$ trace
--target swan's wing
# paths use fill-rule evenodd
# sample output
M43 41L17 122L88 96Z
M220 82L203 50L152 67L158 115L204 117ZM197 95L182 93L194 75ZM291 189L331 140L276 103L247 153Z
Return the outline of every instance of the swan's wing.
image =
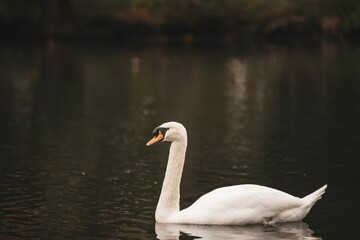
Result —
M182 210L179 215L180 220L191 219L191 221L201 224L217 224L232 224L257 223L267 221L281 212L285 210L295 208L302 205L302 200L284 192L274 189L257 185L245 184L247 185L239 185L219 188L202 196L192 205L186 209Z

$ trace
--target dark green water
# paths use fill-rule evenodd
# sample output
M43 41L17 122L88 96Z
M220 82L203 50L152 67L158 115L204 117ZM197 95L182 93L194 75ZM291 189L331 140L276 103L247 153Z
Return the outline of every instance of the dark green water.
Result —
M249 44L234 46L124 46L106 43L94 44L50 42L44 45L11 44L1 45L0 59L0 239L155 239L157 235L162 239L176 239L180 232L211 239L295 239L317 237L324 239L336 239L355 238L360 206L359 182L360 152L360 46L327 42L295 45ZM318 202L303 223L290 224L271 227L255 226L243 227L205 227L170 225L155 225L154 213L165 169L169 144L163 143L150 148L145 146L155 127L168 120L180 121L188 128L189 146L182 184L181 206L186 207L203 194L217 187L245 183L253 183L277 188L301 197L328 183L328 189L323 199ZM183 234L179 239L192 239Z

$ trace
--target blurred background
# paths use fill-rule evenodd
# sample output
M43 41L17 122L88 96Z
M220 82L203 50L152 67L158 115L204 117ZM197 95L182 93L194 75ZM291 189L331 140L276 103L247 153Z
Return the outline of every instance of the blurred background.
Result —
M299 1L283 0L266 1L262 0L241 0L237 1L227 0L190 0L176 1L154 0L108 0L104 1L98 0L0 0L0 27L2 38L10 39L14 38L24 40L48 37L75 38L103 38L130 39L137 37L157 37L157 41L166 41L175 37L189 42L197 39L217 37L229 42L252 35L261 36L270 36L279 35L284 36L293 35L345 37L359 36L360 30L360 5L358 0L303 0Z
M180 1L146 0L0 0L0 239L192 239L196 237L226 239L356 239L360 206L360 127L360 43L360 2L356 0L238 0L186 0ZM150 147L145 146L156 126L174 119L184 124L188 130L189 144L181 188L181 208L187 207L206 192L227 185L251 183L273 187L301 197L328 183L327 192L301 224L281 226L208 227L155 226L154 214L164 175L169 145L165 143Z

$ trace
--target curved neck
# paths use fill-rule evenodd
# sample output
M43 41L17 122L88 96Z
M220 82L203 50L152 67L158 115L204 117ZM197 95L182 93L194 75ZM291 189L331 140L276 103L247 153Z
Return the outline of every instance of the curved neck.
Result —
M187 138L175 141L171 143L168 162L160 196L155 215L157 221L161 222L175 212L179 212L180 208L180 185L183 168L185 160L185 156L187 145Z

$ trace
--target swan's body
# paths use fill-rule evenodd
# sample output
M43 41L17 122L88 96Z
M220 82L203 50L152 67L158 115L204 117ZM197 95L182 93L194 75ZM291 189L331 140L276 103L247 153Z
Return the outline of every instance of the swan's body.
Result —
M278 190L263 186L249 184L230 186L216 189L200 197L194 204L187 208L180 211L179 207L180 199L180 184L187 145L187 135L186 130L180 123L174 122L169 122L163 124L153 131L154 138L149 141L147 145L162 141L170 141L171 143L167 168L158 204L156 210L155 217L157 222L164 223L197 224L236 225L259 223L292 222L302 220L307 214L316 201L320 199L327 186L325 185L316 191L303 198L299 198Z

